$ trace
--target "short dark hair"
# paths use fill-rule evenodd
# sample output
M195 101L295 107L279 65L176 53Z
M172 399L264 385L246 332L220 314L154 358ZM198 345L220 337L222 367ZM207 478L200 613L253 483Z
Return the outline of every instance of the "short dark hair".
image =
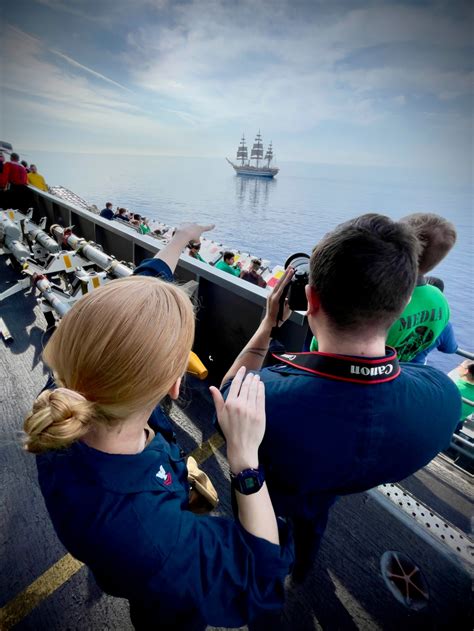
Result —
M223 260L225 261L230 259L234 257L235 256L233 252L229 251L225 251L223 254Z
M417 276L418 241L413 233L407 226L393 221L388 217L376 214L366 214L341 224L323 238L313 249L310 264L309 284L318 294L324 311L334 326L341 330L351 329L355 331L374 327L386 331L403 310L414 288Z
M114 205L110 202L107 202L105 205L106 208L111 207Z
M470 362L472 363L468 364L467 369L468 374L472 377L474 377L474 362Z
M419 274L424 275L438 265L445 257L455 244L457 237L456 229L452 223L440 216L433 213L414 213L401 219L400 221L409 225L415 233L421 245L421 249L418 262Z
M27 161L23 160L21 161L21 165L25 167L25 168L29 166L28 165Z
M14 161L18 161L19 159L19 154L12 152L10 155L10 159Z
M122 208L118 208L118 214L122 214L126 212L127 212L125 208L121 207Z

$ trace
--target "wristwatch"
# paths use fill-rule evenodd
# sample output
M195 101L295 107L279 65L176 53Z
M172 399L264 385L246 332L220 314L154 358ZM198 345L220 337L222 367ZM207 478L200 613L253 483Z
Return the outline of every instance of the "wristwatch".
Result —
M244 495L250 495L259 491L264 484L265 478L261 465L258 469L249 468L244 470L237 474L230 473L232 487Z

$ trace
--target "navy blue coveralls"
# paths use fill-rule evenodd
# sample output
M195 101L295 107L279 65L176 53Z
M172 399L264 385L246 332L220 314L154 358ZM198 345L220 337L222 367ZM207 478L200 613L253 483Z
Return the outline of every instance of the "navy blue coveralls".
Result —
M157 435L140 454L132 455L109 454L94 449L79 441L66 449L50 451L37 456L39 480L46 505L59 538L71 554L88 565L101 588L107 593L130 600L132 620L137 629L203 629L206 625L238 627L263 613L281 608L283 601L283 582L294 556L284 524L280 524L281 547L252 535L231 519L197 515L187 510L189 489L186 464L175 439L171 422L158 407L148 422ZM168 265L151 258L140 265L134 273L173 279Z
M355 383L319 376L288 365L279 365L262 369L259 373L265 385L266 405L266 432L259 450L259 460L265 469L266 479L276 514L292 518L296 550L295 578L302 578L311 567L327 522L329 510L338 496L364 491L383 483L399 481L423 467L450 443L450 439L460 417L461 399L454 382L442 372L432 367L402 362L400 375L392 381L377 384ZM231 382L227 382L222 389L226 395Z

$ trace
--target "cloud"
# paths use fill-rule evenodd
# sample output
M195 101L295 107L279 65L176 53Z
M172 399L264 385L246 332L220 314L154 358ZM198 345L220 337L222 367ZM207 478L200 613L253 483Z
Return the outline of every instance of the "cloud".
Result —
M53 48L49 48L39 39L11 25L7 24L6 26L8 38L8 30L17 35L16 41L12 42L11 45L18 47L23 47L23 40L27 40L31 44L28 49L30 53L35 50L37 54L42 50L46 50L64 60L69 64L107 83L126 91L131 92L129 89L115 81L78 62L65 54ZM9 45L8 40L4 47L8 48Z
M441 69L432 63L431 56L440 57L444 52L469 44L469 31L445 14L424 8L382 2L340 11L330 12L321 5L261 1L257 3L248 1L231 4L214 0L196 0L190 3L175 5L171 23L145 25L129 33L127 61L134 82L143 89L175 102L205 125L233 120L264 120L289 130L310 129L325 121L336 120L364 126L390 115L397 96L403 93L413 108L415 101L410 97L422 94L438 99L447 94L468 94L473 76L463 69ZM356 55L375 46L386 53L384 58L378 60L377 51L371 56L372 67L362 67L355 62ZM412 49L409 61L397 52L409 45Z
M49 49L52 53L63 59L73 66L82 70L101 80L106 82L128 92L132 92L132 91L115 81L101 74L88 67L87 67L68 56L54 49Z
M13 27L5 29L2 41L6 51L15 51L15 54L3 55L2 73L0 79L2 96L3 122L9 126L1 133L20 137L23 145L33 145L40 126L54 126L59 132L50 138L51 148L62 141L62 147L67 146L69 134L77 135L78 130L82 130L84 144L93 140L99 145L103 142L111 143L120 136L128 142L146 133L151 140L167 133L165 128L156 117L152 117L130 98L131 91L114 81L47 46L41 40ZM126 143L122 143L122 152Z
M37 18L39 38L25 32L32 28L12 28L5 30L2 83L5 119L17 125L6 130L27 136L28 121L35 121L35 113L50 130L59 129L54 142L89 143L123 151L132 149L179 155L223 155L243 129L250 135L260 127L267 141L273 136L280 154L288 159L364 161L404 162L416 154L418 161L436 134L443 139L443 152L454 165L461 139L470 137L472 59L465 53L471 47L468 16L462 3L415 3L376 0L359 1L219 0L136 0L131 13L129 0L117 0L113 6L88 0L37 0L31 19ZM39 133L32 123L31 138ZM64 34L72 32L71 46ZM15 23L22 26L20 15Z

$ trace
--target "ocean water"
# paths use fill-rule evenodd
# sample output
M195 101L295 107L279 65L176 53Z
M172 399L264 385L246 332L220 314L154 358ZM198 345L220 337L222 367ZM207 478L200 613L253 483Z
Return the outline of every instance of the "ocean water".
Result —
M271 260L272 264L283 263L291 253L309 252L321 237L339 223L366 212L379 212L396 219L412 212L435 212L453 221L458 231L458 240L453 250L434 272L445 281L445 292L451 308L451 317L460 346L474 352L473 319L474 308L473 205L472 189L407 171L382 168L350 167L296 163L279 163L281 171L275 180L237 177L224 159L168 157L146 157L35 152L34 156L24 156L30 162L35 162L49 185L62 185L72 190L89 202L103 208L107 201L172 225L188 220L217 224L208 236L219 242ZM459 356L447 356L435 351L430 356L429 363L447 371L459 364Z

